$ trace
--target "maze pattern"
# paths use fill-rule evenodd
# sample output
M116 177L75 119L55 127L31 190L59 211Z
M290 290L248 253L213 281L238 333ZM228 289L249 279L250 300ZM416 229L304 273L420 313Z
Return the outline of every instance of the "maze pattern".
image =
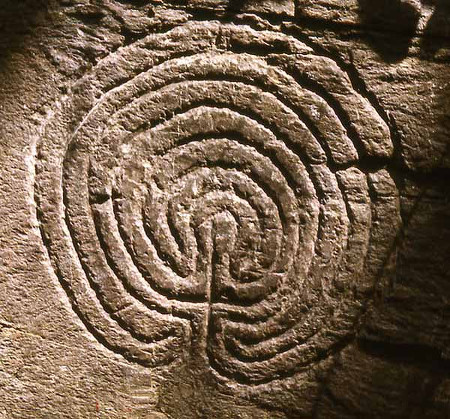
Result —
M216 22L192 22L163 33L152 34L106 57L87 73L55 107L37 146L35 196L43 240L55 271L76 312L91 333L106 347L144 366L164 365L191 356L202 357L217 375L247 385L264 384L290 375L325 357L351 333L386 258L398 221L398 202L396 186L387 170L363 170L359 164L361 158L387 159L394 153L389 128L367 99L356 91L347 75L332 59L318 55L312 48L287 35Z

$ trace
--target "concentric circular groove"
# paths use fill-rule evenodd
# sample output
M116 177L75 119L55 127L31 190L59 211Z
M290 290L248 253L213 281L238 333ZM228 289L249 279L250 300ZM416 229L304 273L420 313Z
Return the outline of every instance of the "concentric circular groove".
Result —
M36 203L43 238L55 270L77 314L101 343L131 360L147 365L165 364L196 355L220 378L248 385L260 385L292 375L329 354L352 331L366 297L375 284L398 223L398 200L395 185L386 169L369 173L357 168L359 156L390 157L393 148L387 126L365 98L354 90L347 75L330 59L316 55L312 49L284 34L255 31L247 27L216 23L194 22L161 34L154 34L105 58L74 86L48 121L38 147L36 167ZM254 46L267 49L267 57L253 54Z

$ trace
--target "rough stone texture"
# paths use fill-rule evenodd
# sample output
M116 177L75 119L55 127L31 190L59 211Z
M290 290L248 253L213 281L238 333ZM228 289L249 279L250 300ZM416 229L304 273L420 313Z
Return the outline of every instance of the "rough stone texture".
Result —
M0 13L0 161L0 418L450 418L450 112L450 60L449 7L445 1L223 0L153 1L110 0L6 1Z

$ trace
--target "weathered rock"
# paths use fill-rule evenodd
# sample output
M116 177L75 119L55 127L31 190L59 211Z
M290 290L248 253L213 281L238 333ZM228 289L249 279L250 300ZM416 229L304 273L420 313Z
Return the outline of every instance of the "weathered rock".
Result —
M449 411L450 190L448 34L435 23L446 19L446 5L415 1L377 2L325 2L196 0L182 1L69 0L58 2L7 3L1 14L1 123L0 352L0 418L81 417L128 418L243 418L446 417Z

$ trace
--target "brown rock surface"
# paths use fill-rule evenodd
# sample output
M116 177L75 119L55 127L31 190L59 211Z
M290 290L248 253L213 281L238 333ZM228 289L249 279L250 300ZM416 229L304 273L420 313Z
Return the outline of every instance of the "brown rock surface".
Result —
M449 6L442 0L355 1L114 0L6 1L0 13L0 418L445 418L450 416L450 98Z

